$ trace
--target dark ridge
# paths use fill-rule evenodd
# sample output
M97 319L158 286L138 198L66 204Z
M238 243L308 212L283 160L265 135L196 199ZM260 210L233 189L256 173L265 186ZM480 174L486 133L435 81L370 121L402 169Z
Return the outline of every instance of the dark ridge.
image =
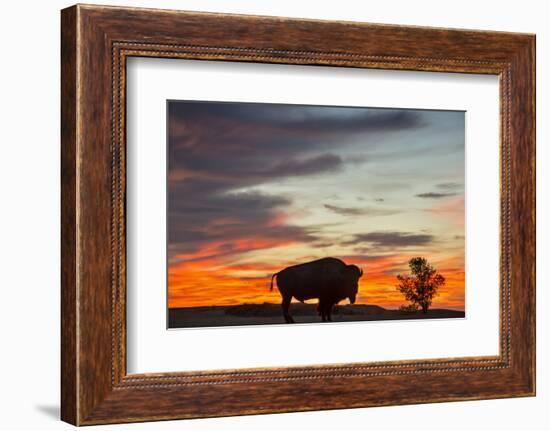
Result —
M226 306L210 306L179 308L170 308L168 316L169 328L211 327L276 324L283 324L284 320L280 304L269 303L261 304L245 304ZM386 309L377 305L363 304L342 304L334 307L332 316L334 322L373 321L417 319L465 318L464 311L445 309L430 309L426 315L419 311L407 311L392 309ZM291 303L291 312L297 323L321 323L317 310L317 304Z

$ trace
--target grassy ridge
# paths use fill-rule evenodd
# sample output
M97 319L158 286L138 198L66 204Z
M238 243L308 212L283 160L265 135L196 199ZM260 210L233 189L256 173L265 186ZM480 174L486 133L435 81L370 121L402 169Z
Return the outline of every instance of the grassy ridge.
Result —
M169 328L229 326L273 324L280 324L284 323L280 304L264 303L262 304L243 304L231 306L210 306L169 309ZM426 315L420 311L414 312L386 309L377 305L357 304L344 304L335 306L332 316L334 322L371 321L417 319L452 318L464 318L466 314L462 311L444 309L430 309ZM290 308L290 313L298 323L320 323L316 304L293 303Z

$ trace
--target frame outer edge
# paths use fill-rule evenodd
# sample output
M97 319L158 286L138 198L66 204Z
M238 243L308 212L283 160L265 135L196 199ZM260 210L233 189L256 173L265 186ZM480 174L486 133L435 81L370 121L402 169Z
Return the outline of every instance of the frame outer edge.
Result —
M530 352L515 356L514 374L498 372L514 387L507 392L493 392L493 384L483 386L485 381L471 379L475 387L469 392L457 393L450 397L417 398L364 402L335 403L322 407L312 402L290 410L287 404L269 408L247 405L207 409L196 400L203 394L203 402L213 395L234 397L240 391L266 388L266 383L231 384L207 391L199 385L184 389L162 388L145 389L120 387L118 378L107 378L106 365L117 366L111 353L107 353L107 332L112 329L113 322L99 319L113 303L106 295L105 258L98 256L96 245L105 246L104 238L90 238L90 232L108 233L104 225L100 228L90 221L94 214L106 215L106 207L95 208L92 202L94 185L104 186L106 171L94 172L90 165L94 163L105 169L106 131L93 129L96 114L106 126L107 101L101 93L106 89L87 79L90 74L96 73L100 85L107 77L108 65L93 61L89 46L105 59L111 42L131 31L128 27L120 28L122 22L146 12L156 13L145 9L114 8L104 15L102 7L77 5L62 11L62 86L61 104L62 108L62 176L62 290L61 295L62 323L61 416L64 421L77 425L220 416L374 406L532 395L534 391L534 280L534 262L526 262L527 280L521 284L524 289L515 299L527 304L526 314L514 338L519 341L518 334L528 333L521 345ZM532 169L521 183L527 188L518 200L523 208L531 212L521 232L528 238L525 258L535 257L534 242L530 236L534 231L534 105L534 80L519 85L525 109L533 117L520 123L530 134L522 139L526 152L517 162ZM526 74L520 77L525 80L534 79L534 37L521 40L525 35L503 35L505 45L501 53L515 58L517 67ZM147 405L154 397L162 407L176 407L176 413L168 415L147 412L156 406ZM88 272L94 265L102 269L102 280ZM424 69L424 60L419 57L410 70ZM230 24L251 18L229 17ZM172 11L186 16L192 21L197 15ZM303 24L302 20L288 19L288 23ZM389 69L397 68L398 62L391 62ZM173 36L182 40L185 32ZM373 25L372 30L380 31L380 27ZM262 17L271 21L278 17ZM330 65L337 61L327 60ZM318 398L324 395L318 391Z
M516 50L511 59L511 97L512 101L510 129L511 149L511 217L510 222L512 230L511 264L512 302L512 337L511 362L517 388L517 396L536 396L536 171L536 144L535 127L536 117L535 113L536 87L535 75L536 71L535 35L527 35L521 45Z
M536 380L537 380L536 372L537 368L536 355L536 347L537 343L536 334L536 240L537 242L536 231L537 227L536 220L536 35L532 35L529 39L528 44L528 59L527 63L530 67L530 75L527 76L527 80L530 90L528 103L530 104L531 114L531 121L528 127L530 131L529 139L532 150L530 165L530 178L532 182L532 193L528 198L532 206L531 211L532 235L533 240L532 249L532 263L531 271L532 283L530 287L529 297L531 302L531 309L529 315L530 334L531 340L529 378L530 376L530 387L529 396L536 396L537 388Z
M532 168L532 173L534 184L534 189L532 199L533 204L532 215L534 242L533 279L532 295L533 307L533 312L531 318L533 346L532 368L531 373L532 383L532 396L536 396L537 390L537 382L536 343L536 268L537 264L536 257L536 240L537 242L536 231L537 227L536 220L536 157L537 150L536 141L536 64L536 35L533 35L530 45L530 54L532 61L532 71L531 79L533 84L531 100L532 108L532 131L533 153L531 162Z
M72 6L61 11L61 164L61 323L61 395L60 412L61 420L74 425L79 424L78 348L77 249L77 202L78 198L77 183L77 126L78 116L77 112L78 96L78 6Z
M522 84L525 88L525 102L526 107L522 116L525 139L526 154L525 171L529 174L524 176L528 185L524 201L529 213L526 235L525 263L528 267L529 284L523 290L528 307L525 311L527 341L527 345L522 352L527 356L525 360L526 368L525 377L527 381L527 388L526 392L528 396L536 396L536 35L527 36L526 47L522 50L519 62L525 73Z

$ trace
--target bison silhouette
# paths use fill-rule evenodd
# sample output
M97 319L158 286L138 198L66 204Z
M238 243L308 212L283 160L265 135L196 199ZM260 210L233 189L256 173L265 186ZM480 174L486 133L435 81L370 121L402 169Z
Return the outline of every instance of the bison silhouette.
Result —
M339 259L328 257L313 261L288 267L274 274L271 278L270 290L273 290L273 283L275 276L278 289L282 298L282 309L286 323L295 323L289 312L289 307L293 297L302 302L309 299L319 298L317 309L323 322L332 321L331 316L333 307L345 298L349 298L350 303L354 305L358 289L358 282L363 273L362 269L355 265L348 265Z

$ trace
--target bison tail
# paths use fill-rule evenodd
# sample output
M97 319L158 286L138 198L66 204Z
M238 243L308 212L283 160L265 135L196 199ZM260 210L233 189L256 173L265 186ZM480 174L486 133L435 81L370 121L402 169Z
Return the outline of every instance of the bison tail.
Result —
M273 289L273 282L276 275L277 277L278 273L274 273L271 278L270 289L271 292Z

